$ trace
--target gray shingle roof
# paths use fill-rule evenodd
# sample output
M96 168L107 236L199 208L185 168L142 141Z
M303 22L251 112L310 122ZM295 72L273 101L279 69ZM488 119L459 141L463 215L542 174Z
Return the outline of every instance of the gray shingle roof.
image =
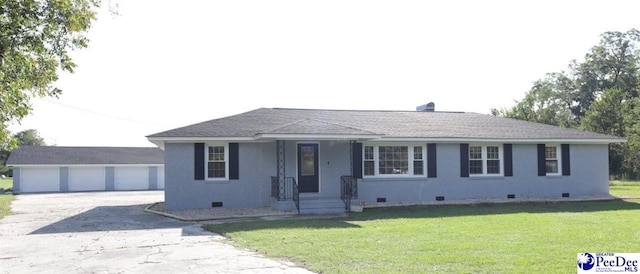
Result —
M162 150L158 148L148 147L69 147L47 146L23 146L11 152L7 162L8 166L21 165L110 165L133 164L146 164L151 165L164 164L164 154Z
M261 134L278 134L341 135L379 135L383 138L424 138L445 139L450 138L473 139L547 139L578 140L583 139L596 140L623 141L623 138L590 132L482 114L459 112L380 111L342 110L291 109L261 108L249 112L204 122L147 136L151 139L190 137L255 137Z

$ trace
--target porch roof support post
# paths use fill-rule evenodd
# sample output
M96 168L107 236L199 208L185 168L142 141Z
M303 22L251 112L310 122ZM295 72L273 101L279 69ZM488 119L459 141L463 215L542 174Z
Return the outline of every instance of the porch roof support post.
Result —
M278 189L278 200L280 201L285 200L286 196L286 192L285 167L285 140L277 140L277 167Z
M349 150L350 156L350 172L351 178L355 178L354 175L354 156L353 151L354 147L354 143L356 143L356 141L350 141L350 146Z

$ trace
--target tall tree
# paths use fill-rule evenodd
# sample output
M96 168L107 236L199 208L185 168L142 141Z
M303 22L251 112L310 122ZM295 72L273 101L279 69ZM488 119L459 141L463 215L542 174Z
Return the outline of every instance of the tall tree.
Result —
M623 110L623 119L627 141L625 144L619 145L622 152L623 157L620 162L621 165L620 174L623 178L634 179L640 178L640 97L636 97L626 101Z
M625 113L633 110L633 105L628 101L626 93L619 89L607 89L600 97L599 99L594 102L586 113L581 125L582 129L595 132L617 136L627 136L627 126L625 122L625 117L629 117ZM629 154L628 147L626 144L610 144L609 173L613 175L620 176L623 171L625 156Z
M8 147L10 143L10 134L7 129L8 123L19 121L31 112L30 99L37 97L58 96L62 91L52 85L58 78L58 71L73 72L75 65L69 55L70 50L87 47L86 33L95 19L97 9L100 5L100 0L1 0L0 5L0 147Z
M492 109L492 114L501 116L568 127L573 127L627 138L629 143L610 145L610 173L626 176L630 178L640 177L640 131L640 105L639 101L640 91L640 31L633 29L626 32L607 32L601 35L601 41L589 51L582 62L572 61L568 72L550 73L544 78L537 81L521 101L516 101L516 105L510 108L498 110Z
M16 133L14 136L18 146L45 146L46 144L43 138L40 136L38 131L34 129L29 129Z
M39 134L37 130L33 129L30 129L19 132L12 136L17 146L45 146L46 144L43 138ZM6 166L6 162L10 154L11 150L4 149L0 149L0 174L11 176L11 169Z
M517 101L515 107L498 110L493 108L492 113L497 115L563 126L578 126L593 102L601 96L607 89L618 89L626 94L627 98L637 97L640 93L639 89L640 77L638 71L640 36L640 31L633 29L626 32L607 32L601 35L601 41L587 53L583 62L571 61L568 72L550 73L544 78L536 81L531 89L522 101ZM550 113L557 113L561 118L549 118Z
M565 127L574 127L578 126L576 116L572 110L573 103L570 94L575 88L573 80L563 73L548 73L544 79L537 80L531 89L522 100L517 102L515 106L509 109L492 109L493 115L501 116L541 123L557 125Z
M592 103L590 108L586 113L582 121L581 128L587 130L595 132L617 136L626 136L624 117L624 112L630 110L631 106L627 102L627 97L623 91L619 89L607 89L600 97L599 99Z

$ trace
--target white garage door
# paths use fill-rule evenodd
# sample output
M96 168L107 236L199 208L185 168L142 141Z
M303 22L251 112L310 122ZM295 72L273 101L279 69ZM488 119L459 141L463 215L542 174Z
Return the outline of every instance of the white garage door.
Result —
M69 178L68 185L69 191L102 191L106 189L105 184L105 167L69 167Z
M158 167L158 173L157 177L158 183L157 181L158 189L164 189L165 183L165 172L164 167Z
M60 188L59 167L52 167L50 168L21 168L20 179L20 192L26 193L29 192L60 192Z
M115 190L136 190L149 189L149 177L148 179L149 172L147 167L115 167Z

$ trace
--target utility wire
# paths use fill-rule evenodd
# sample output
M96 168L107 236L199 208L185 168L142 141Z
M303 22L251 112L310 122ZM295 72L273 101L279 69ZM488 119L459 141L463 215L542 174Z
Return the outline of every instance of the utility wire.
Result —
M109 118L121 120L135 123L142 124L150 125L160 127L167 127L164 125L156 124L154 123L137 120L132 119L103 113L85 109L73 106L50 100L42 98L43 101L54 104L64 107L72 109L78 111L89 113Z

